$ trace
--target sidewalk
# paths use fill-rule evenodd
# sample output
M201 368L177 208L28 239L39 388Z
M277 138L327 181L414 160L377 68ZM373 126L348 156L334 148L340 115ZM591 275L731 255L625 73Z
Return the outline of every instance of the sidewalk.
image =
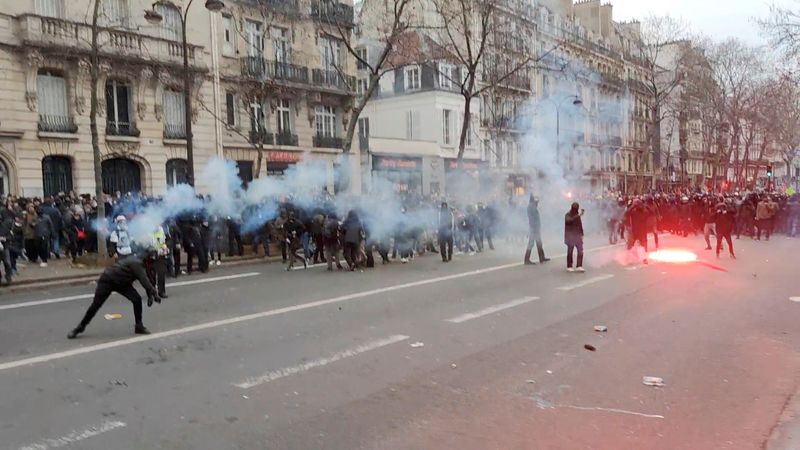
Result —
M800 446L800 389L789 399L788 399L780 418L770 435L763 448L767 450L797 450Z
M17 263L18 274L13 278L11 285L0 287L0 292L13 292L25 289L37 289L54 286L87 283L85 282L95 281L104 268L88 267L79 263L74 265L69 258L63 256L59 259L49 259L47 267L40 267L39 263L29 263L21 259ZM223 263L222 267L239 265L260 262L272 262L281 261L280 255L267 257L250 253L246 250L244 256L223 257ZM185 255L183 255L182 263L186 261Z

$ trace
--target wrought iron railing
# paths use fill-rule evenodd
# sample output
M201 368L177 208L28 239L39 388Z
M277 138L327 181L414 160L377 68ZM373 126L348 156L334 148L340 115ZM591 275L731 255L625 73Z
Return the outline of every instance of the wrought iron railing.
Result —
M165 123L164 128L163 137L167 139L186 139L186 129L185 124L173 124Z
M242 76L263 80L267 79L300 83L308 83L309 79L307 67L279 61L269 60L259 56L248 56L241 59L242 67Z
M106 125L106 135L115 136L119 136L140 137L140 131L133 123L127 122L119 122L109 121Z
M44 132L76 133L78 128L72 117L68 116L55 115L39 114L38 130Z
M313 146L320 148L341 148L343 144L342 138L336 137L327 136L315 135L313 139Z
M298 135L286 132L280 132L275 135L275 141L276 145L291 146L298 146Z

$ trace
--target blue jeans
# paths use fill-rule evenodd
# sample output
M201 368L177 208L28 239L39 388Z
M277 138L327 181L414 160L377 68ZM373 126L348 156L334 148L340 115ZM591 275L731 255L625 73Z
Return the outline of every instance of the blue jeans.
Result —
M301 244L303 248L304 252L304 257L307 259L311 257L310 244L310 235L308 232L304 232L301 237Z
M52 252L57 256L55 257L59 257L60 253L60 238L59 236L55 236L51 238L51 248Z

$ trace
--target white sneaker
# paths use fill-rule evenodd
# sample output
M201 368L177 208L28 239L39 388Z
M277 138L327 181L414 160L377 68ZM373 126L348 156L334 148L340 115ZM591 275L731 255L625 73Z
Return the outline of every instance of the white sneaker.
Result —
M575 269L571 267L569 267L565 270L567 270L567 272L575 272Z
M220 266L221 265L221 261L217 260L216 263L217 266Z
M582 267L578 267L574 270L577 272L581 272L581 273L585 272L585 269Z
M49 265L45 262L41 262L40 264L40 268L41 267L43 268L48 266Z
M406 258L401 258L401 263L405 264L408 263L408 259Z

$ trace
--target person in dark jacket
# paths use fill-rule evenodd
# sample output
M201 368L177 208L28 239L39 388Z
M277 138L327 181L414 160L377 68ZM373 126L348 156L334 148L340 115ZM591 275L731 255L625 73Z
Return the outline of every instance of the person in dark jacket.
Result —
M478 209L478 213L481 225L480 234L481 245L482 245L484 237L486 238L488 245L491 250L494 250L494 246L492 240L494 232L495 223L497 219L496 215L496 211L493 205L488 205L479 204Z
M325 221L325 217L321 212L319 212L313 216L311 223L310 231L311 237L314 243L313 259L313 263L316 264L320 261L324 263L325 261L323 233L323 229Z
M292 270L295 260L299 258L302 261L304 268L307 268L307 261L305 257L297 253L303 249L302 244L302 237L305 232L305 228L303 224L295 215L294 211L290 211L284 227L286 235L286 242L288 249L289 262L287 267L287 271Z
M149 330L142 324L142 298L133 285L134 281L138 281L144 288L148 296L148 306L151 306L154 301L160 304L161 300L147 275L143 259L139 255L120 259L113 265L105 270L98 280L93 301L78 326L71 331L67 337L72 340L82 333L104 303L113 292L117 292L132 302L134 310L135 326L134 330L136 334L150 334ZM155 252L149 250L143 258L155 258Z
M578 202L574 202L565 216L565 243L567 247L567 272L584 272L583 265L583 258L584 254L583 243L584 232L581 217L584 211L580 209ZM573 268L573 250L577 249L577 263L575 268Z
M63 218L62 214L56 206L52 196L49 196L41 206L41 214L48 216L52 224L52 232L48 244L49 244L48 248L52 251L56 258L56 259L60 259L60 240L63 228Z
M438 217L438 240L442 262L450 262L452 259L454 240L454 235L456 228L456 223L454 214L446 202L442 202Z
M529 225L529 238L524 259L524 263L527 265L536 265L530 258L531 258L532 249L535 243L538 252L539 262L542 263L549 261L550 259L545 257L541 236L541 223L540 214L538 208L538 199L532 195L529 197L529 204L527 209L527 213Z
M649 223L650 212L646 206L642 203L640 199L635 199L632 204L630 209L625 213L624 220L627 226L630 230L630 234L627 243L627 249L629 250L633 248L637 241L641 244L646 253L648 250L647 235L650 228Z
M74 263L76 260L77 256L82 255L85 247L87 236L87 232L85 223L79 211L75 210L72 214L72 217L67 228L66 228L65 233L69 255Z
M5 280L7 284L10 284L12 279L12 269L10 255L11 254L10 247L12 244L13 238L14 216L12 212L7 209L3 209L0 213L0 257L5 275Z
M52 221L48 215L39 210L37 211L38 219L34 227L34 235L39 256L41 260L40 267L46 267L50 252L50 244L54 231L54 226Z
M349 270L354 271L359 265L359 259L360 246L363 236L363 227L356 211L350 210L342 226L343 231L344 249L344 257L348 264Z
M328 212L323 228L323 240L328 271L333 271L333 263L335 262L337 268L341 270L343 267L340 262L339 257L340 225L334 212Z
M715 215L716 255L719 259L722 241L724 238L728 245L731 258L735 259L734 249L732 241L732 234L736 218L735 208L723 202L717 205Z

